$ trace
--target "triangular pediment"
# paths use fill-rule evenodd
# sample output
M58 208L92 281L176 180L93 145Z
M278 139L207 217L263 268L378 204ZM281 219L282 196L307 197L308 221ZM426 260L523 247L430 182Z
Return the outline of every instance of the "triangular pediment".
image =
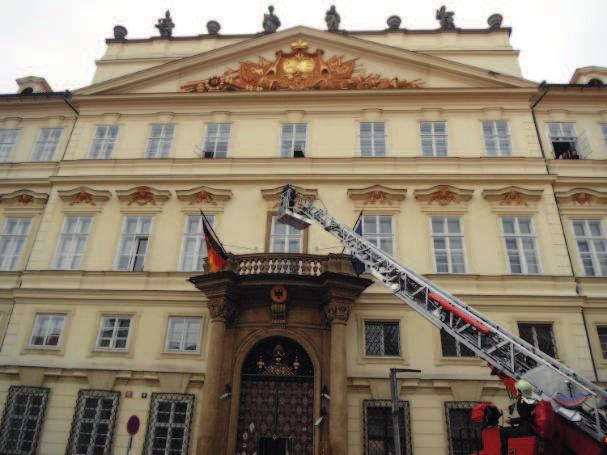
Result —
M536 88L535 83L514 76L499 74L489 70L447 60L431 55L393 47L342 34L321 31L306 27L296 27L276 33L261 35L241 42L166 63L85 87L74 93L78 95L225 91L318 90L336 90L464 88Z

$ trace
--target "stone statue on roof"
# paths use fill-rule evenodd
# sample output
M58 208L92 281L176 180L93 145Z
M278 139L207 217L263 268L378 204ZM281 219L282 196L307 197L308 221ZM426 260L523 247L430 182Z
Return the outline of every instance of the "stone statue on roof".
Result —
M269 14L264 14L263 24L262 24L264 32L268 33L272 33L276 32L281 25L279 18L274 14L274 8L271 4L268 8Z
M160 18L155 26L159 30L161 38L170 38L172 35L172 30L175 26L170 15L170 11L167 10L164 18Z
M335 5L331 5L330 9L326 12L325 21L327 25L327 29L330 31L338 31L340 22L340 15L337 13Z
M440 9L436 11L436 18L440 24L440 28L446 30L455 29L454 16L454 12L446 10L446 6L444 4Z

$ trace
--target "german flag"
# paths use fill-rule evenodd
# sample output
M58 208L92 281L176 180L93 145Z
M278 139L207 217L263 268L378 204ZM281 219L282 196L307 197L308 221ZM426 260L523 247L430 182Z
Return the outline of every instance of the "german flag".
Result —
M208 261L210 271L214 273L222 270L228 255L224 248L203 212L201 211L203 227L203 233L207 249Z

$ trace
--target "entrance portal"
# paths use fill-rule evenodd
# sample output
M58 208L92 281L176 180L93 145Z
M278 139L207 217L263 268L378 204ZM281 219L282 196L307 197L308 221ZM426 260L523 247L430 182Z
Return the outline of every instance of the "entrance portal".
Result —
M242 379L236 455L308 455L313 453L313 432L314 370L310 358L300 345L289 339L281 337L272 337L259 342L247 355L242 368Z

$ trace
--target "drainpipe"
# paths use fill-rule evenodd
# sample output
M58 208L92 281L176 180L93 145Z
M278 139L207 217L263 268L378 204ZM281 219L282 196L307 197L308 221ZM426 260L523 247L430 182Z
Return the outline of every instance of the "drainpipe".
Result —
M594 357L588 329L587 324L587 322L585 316L584 308L581 309L581 314L585 331L586 338L589 348L590 353L591 361L596 382L599 382L599 378L597 369ZM576 288L577 290L577 286L576 284Z
M544 90L541 95L535 102L531 107L531 112L533 121L541 152L543 157L545 161L547 173L549 173L548 168L546 161L546 156L542 141L541 136L539 129L537 120L534 109L543 99L548 93L550 88L546 81L542 81L539 87Z

